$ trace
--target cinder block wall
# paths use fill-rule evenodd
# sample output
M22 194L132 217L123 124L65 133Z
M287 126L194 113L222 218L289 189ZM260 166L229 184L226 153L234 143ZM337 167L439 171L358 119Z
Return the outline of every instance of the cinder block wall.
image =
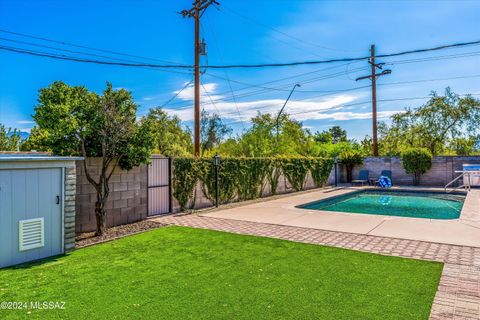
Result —
M65 169L64 210L64 248L65 252L69 252L75 248L76 224L76 209L75 205L76 201L76 169L73 165L72 167L66 167Z
M107 214L106 219L107 227L129 223L145 219L147 215L147 165L134 168L129 171L125 171L117 168L110 179L110 193L106 205ZM94 231L96 227L94 210L94 206L96 199L96 192L94 188L88 181L85 175L82 161L77 161L76 166L77 173L76 190L76 233ZM101 165L100 158L87 158L89 171L92 176L97 177L101 170Z
M420 177L420 185L427 186L444 186L459 174L454 172L462 169L462 164L480 164L480 156L437 156L432 158L432 168ZM399 185L413 185L413 175L405 173L400 157L367 157L364 161L363 165L355 167L353 171L353 179L357 178L360 170L364 169L369 170L369 175L374 178L379 177L382 170L391 170L393 183ZM346 169L339 165L341 169L339 175L342 182L346 182Z
M195 192L196 193L194 209L199 209L208 208L214 206L214 205L204 194L201 187L201 183L198 181ZM282 173L279 178L279 182L277 188L277 194L283 194L295 192L286 178ZM305 189L307 190L315 188L315 185L312 178L310 173L308 173L305 183ZM270 184L266 180L262 196L263 197L267 197L272 195L270 188ZM180 206L175 198L173 198L173 202L172 211L175 213L180 212ZM330 179L334 178L329 178L328 184L330 183ZM188 205L191 206L191 203Z

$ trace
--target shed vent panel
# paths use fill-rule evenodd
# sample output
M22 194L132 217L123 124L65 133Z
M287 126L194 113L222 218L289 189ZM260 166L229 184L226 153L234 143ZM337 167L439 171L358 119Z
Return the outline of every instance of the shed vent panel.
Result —
M19 250L22 251L43 247L44 245L44 217L19 221Z

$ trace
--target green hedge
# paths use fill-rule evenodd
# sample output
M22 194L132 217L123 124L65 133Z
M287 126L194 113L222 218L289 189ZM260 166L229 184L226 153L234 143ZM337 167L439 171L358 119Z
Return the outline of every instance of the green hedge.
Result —
M333 165L333 159L301 157L255 158L222 158L219 169L219 203L226 203L235 200L241 201L260 198L268 182L272 194L276 194L279 177L283 173L295 191L303 190L308 173L310 172L316 187L325 185ZM194 204L194 190L196 185L200 180L203 193L213 204L215 200L215 167L212 158L173 158L174 171L173 182L174 196L179 202L182 211L190 203Z
M174 158L173 161L174 167L172 183L173 181L173 195L179 203L182 212L187 207L189 200L193 198L194 194L194 190L197 182L198 181L199 171L200 168L198 159L190 158Z

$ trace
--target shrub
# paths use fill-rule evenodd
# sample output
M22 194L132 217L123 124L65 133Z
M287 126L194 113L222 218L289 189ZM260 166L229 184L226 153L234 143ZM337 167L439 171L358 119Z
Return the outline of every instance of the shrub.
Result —
M245 200L254 199L262 196L262 193L266 176L270 173L270 158L238 158L238 175L236 178L236 187L239 200Z
M403 165L407 173L414 174L414 185L418 185L420 180L420 176L430 169L432 165L432 155L428 149L422 148L408 148L402 152L401 156Z
M281 166L283 173L295 191L300 191L304 189L304 186L307 175L310 168L309 162L310 158L290 157L280 158Z
M270 185L270 190L272 195L275 195L277 192L279 180L280 177L282 172L280 164L280 160L277 158L265 158L268 162L267 171L268 169L267 178L267 179Z
M329 175L334 163L334 159L324 158L311 158L310 163L310 171L313 180L316 187L320 187L324 186L327 182Z
M198 176L199 170L198 160L194 158L174 158L173 161L174 170L173 179L173 195L179 203L182 212L184 211L189 201L193 196L193 193L198 180Z
M347 182L351 182L352 180L352 172L355 165L361 165L363 162L364 157L362 152L360 150L350 149L346 149L348 150L344 150L339 154L340 162L344 165L345 165L347 173Z
M229 157L220 161L219 172L219 203L225 203L230 201L236 196L236 179L238 174L239 164L237 160ZM213 203L215 202L215 166L211 158L202 158L200 161L201 167L199 171L199 178L202 183L202 190L205 196Z
M308 172L311 172L314 182L317 187L324 185L332 168L333 159L297 157L265 158L241 158L223 158L220 163L219 170L219 203L225 203L236 199L242 201L261 197L265 182L269 180L271 187L271 193L275 195L279 178L282 172L296 191L303 190ZM193 195L197 181L201 182L202 193L214 204L215 200L215 166L211 158L174 158L173 195L178 201L182 210L186 209L189 202L194 203Z

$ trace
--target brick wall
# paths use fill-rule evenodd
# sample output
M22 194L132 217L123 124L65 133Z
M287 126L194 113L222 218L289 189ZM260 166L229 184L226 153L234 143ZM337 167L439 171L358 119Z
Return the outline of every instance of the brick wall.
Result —
M110 179L110 194L106 203L106 212L107 210L106 222L108 227L118 225L134 222L146 218L147 214L147 168L145 164L141 166L134 168L129 171L125 171L117 168ZM76 233L94 231L96 226L94 211L94 204L96 200L96 193L94 187L90 184L86 178L82 162L77 160L76 165L77 174L76 191L76 210L77 214L76 223ZM89 158L87 161L89 171L92 176L97 177L100 172L101 167L100 158Z
M429 186L444 186L455 177L459 174L454 172L457 170L462 170L462 164L480 164L480 156L437 156L432 158L432 168L420 177L420 185ZM403 168L400 157L369 157L364 160L363 166L356 166L353 171L353 179L357 178L360 170L364 169L369 170L370 177L379 177L382 170L391 170L393 183L400 185L409 185L413 184L413 174L407 174ZM340 173L341 181L346 181L346 170L340 166Z

